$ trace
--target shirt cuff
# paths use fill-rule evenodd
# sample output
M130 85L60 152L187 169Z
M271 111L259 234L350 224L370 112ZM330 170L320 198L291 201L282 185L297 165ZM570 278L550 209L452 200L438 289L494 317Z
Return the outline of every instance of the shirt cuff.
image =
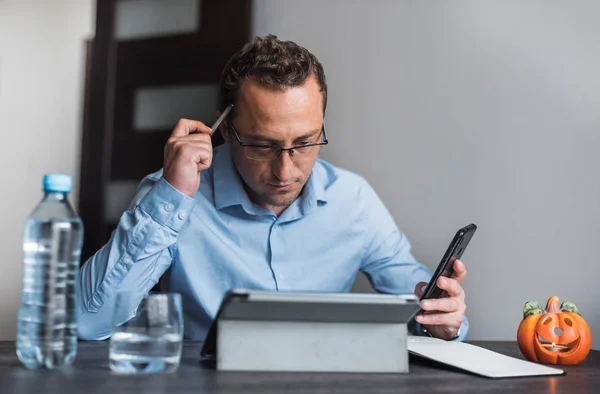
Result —
M161 177L148 193L143 197L138 206L153 219L160 224L168 227L177 232L183 227L197 202L196 200L182 193L168 183L165 179Z
M469 324L468 320L466 316L464 316L459 331L459 335L455 338L451 340L455 341L464 342L467 338L469 328ZM408 325L409 329L414 335L421 336L427 335L423 332L421 324L412 319Z

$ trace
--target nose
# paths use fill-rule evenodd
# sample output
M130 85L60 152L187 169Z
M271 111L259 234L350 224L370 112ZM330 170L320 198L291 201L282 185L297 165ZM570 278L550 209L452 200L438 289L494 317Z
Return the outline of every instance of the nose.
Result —
M291 156L290 151L283 151L272 163L272 172L275 177L280 180L284 181L288 181L292 179L295 169L295 165L293 161Z

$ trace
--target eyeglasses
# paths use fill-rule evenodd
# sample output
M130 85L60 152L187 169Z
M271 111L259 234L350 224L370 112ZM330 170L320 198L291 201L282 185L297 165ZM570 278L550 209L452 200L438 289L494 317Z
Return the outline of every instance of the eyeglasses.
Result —
M271 161L277 159L283 151L288 151L292 159L297 160L305 160L314 159L318 157L321 151L320 146L329 144L328 141L324 122L318 138L322 137L321 142L306 141L299 145L288 148L275 147L270 145L248 144L243 143L231 121L227 121L228 126L233 133L240 146L244 148L246 156L248 159L260 161Z

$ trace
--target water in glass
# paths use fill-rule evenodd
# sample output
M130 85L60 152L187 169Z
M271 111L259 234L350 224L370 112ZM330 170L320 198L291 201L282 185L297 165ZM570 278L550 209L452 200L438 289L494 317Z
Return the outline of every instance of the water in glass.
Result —
M183 324L181 301L181 295L174 293L155 293L144 297L131 317L130 311L133 302L136 298L130 294L124 293L117 295L114 321L109 350L109 363L112 371L123 374L131 374L165 372L175 371L179 366L182 348Z
M126 332L117 332L111 337L110 344L110 367L113 371L126 374L137 373L170 372L175 371L178 367L181 355L182 343L180 335L172 333L165 333L161 335L154 335L150 336L144 333Z

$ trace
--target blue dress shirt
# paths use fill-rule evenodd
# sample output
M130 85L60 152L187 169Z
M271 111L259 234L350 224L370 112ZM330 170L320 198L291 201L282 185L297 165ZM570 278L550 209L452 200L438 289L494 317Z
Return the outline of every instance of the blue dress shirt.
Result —
M430 280L431 272L413 258L408 240L398 229L383 203L365 180L356 174L337 168L321 160L317 160L301 195L278 218L274 213L251 202L234 165L229 146L215 147L212 167L201 173L201 185L194 198L182 194L161 177L161 171L148 176L140 183L136 197L121 219L109 242L82 266L78 280L79 336L84 339L103 339L110 336L116 294L121 291L128 295L117 321L125 321L132 316L140 301L155 285L169 267L169 291L181 293L183 302L185 337L203 340L226 291L233 288L300 291L349 292L359 270L364 272L376 290L385 293L413 293L416 283ZM468 325L465 318L459 340L466 338Z

